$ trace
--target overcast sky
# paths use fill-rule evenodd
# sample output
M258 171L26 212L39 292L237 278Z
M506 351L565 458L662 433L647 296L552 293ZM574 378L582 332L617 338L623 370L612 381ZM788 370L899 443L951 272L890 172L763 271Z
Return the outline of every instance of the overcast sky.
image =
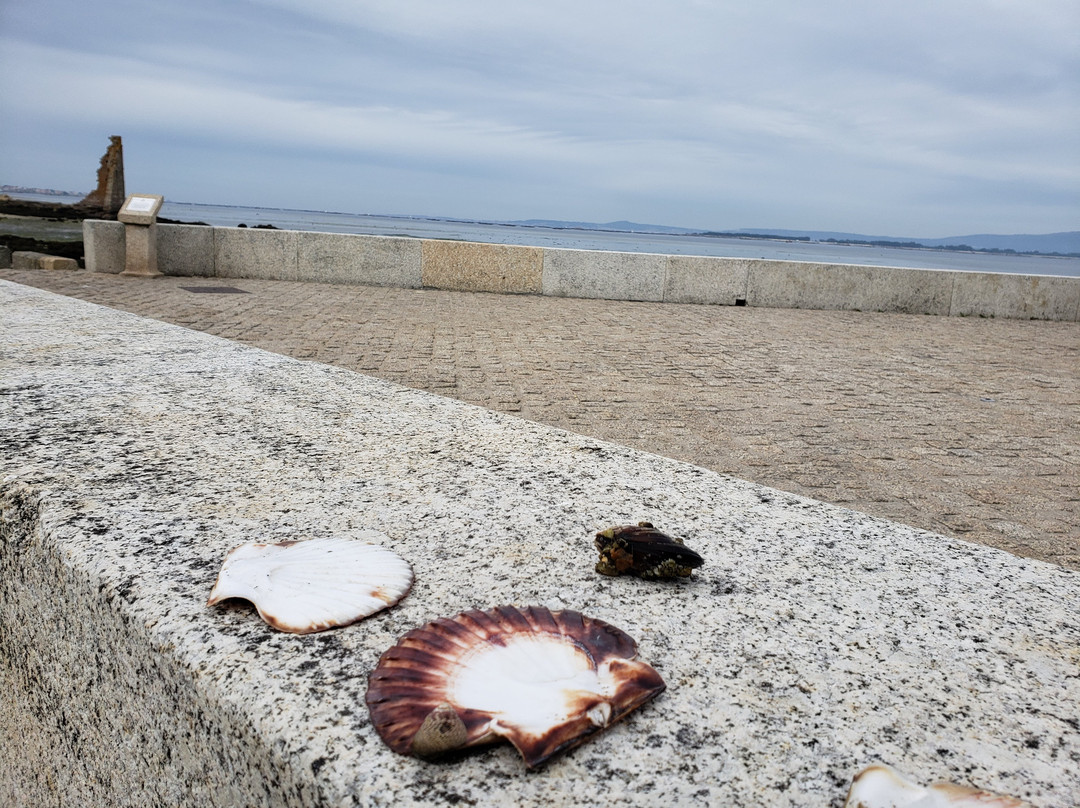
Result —
M1071 0L679 0L306 0L0 0L0 183L90 191L110 134L123 136L127 189L178 201L504 220L536 218L606 222L617 219L715 229L771 227L934 238L975 233L1042 233L1080 229L1080 2Z

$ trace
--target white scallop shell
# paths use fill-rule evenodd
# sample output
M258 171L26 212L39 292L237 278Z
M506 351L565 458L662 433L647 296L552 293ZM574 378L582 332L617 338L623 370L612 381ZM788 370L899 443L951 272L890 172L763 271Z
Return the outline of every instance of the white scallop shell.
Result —
M666 685L652 667L636 659L636 642L616 627L573 611L552 612L544 607L503 606L484 612L468 611L451 618L442 618L407 633L383 655L370 677L366 699L375 728L394 752L430 757L505 738L515 745L531 769L555 754L579 744L662 692Z
M1014 798L948 783L939 783L924 787L910 781L890 767L878 764L866 768L854 778L845 803L845 808L1026 808L1028 804Z
M409 592L413 579L411 568L405 560L391 550L353 539L324 538L275 544L250 543L239 546L227 555L206 605L211 606L229 598L243 598L254 604L263 620L281 631L304 634L350 624L395 604Z

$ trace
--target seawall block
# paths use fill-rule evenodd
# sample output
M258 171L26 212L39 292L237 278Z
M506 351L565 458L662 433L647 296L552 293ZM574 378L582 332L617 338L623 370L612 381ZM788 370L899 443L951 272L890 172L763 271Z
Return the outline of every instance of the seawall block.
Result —
M378 286L393 286L418 289L421 284L421 246L416 239L325 233L297 232L298 266L304 280L328 283L350 283Z
M435 288L479 292L540 294L543 288L542 279L544 249L532 247L425 239L423 243L423 286Z
M1027 276L992 273L966 273L956 273L950 314L957 316L992 316L1025 319L1039 319L1080 321L1080 278L1064 278L1048 276Z
M745 301L747 294L748 262L744 260L693 256L670 256L664 295L664 302L681 303L735 305L738 300Z
M830 309L948 315L954 273L897 268L754 260L749 263L747 305L778 308Z
M97 220L85 219L83 223L84 257L87 271L111 274L118 274L125 269L125 240L124 225L117 221ZM159 265L162 259L160 252L161 246L159 241Z
M212 277L216 275L214 240L214 228L208 226L159 224L156 228L158 263L157 269L164 275L177 276Z
M214 228L214 258L215 276L222 278L255 278L275 280L301 280L297 259L298 231L237 228Z
M664 300L668 257L663 255L560 249L544 249L543 294L551 296L648 301L658 302Z

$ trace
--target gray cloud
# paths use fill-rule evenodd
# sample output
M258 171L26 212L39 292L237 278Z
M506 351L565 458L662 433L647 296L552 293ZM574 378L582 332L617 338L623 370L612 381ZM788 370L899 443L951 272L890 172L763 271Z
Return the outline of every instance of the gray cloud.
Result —
M1077 12L1074 2L882 2L863 7L841 2L561 2L282 0L156 4L126 0L94 5L77 0L10 0L0 13L0 95L11 112L0 124L0 182L87 186L106 134L124 134L129 177L141 187L190 201L500 218L634 219L706 227L776 226L935 236L974 231L1046 232L1076 228L1080 189Z

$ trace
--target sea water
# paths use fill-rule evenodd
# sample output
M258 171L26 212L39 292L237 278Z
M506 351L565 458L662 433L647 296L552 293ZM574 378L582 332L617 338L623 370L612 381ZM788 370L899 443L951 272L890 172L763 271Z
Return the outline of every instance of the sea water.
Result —
M606 251L778 260L806 262L1080 277L1080 258L971 252L922 248L886 247L770 239L648 233L549 227L465 220L232 206L165 201L158 216L182 222L203 222L213 226L272 225L280 229L438 239ZM15 197L57 202L74 202L77 198L12 193Z

